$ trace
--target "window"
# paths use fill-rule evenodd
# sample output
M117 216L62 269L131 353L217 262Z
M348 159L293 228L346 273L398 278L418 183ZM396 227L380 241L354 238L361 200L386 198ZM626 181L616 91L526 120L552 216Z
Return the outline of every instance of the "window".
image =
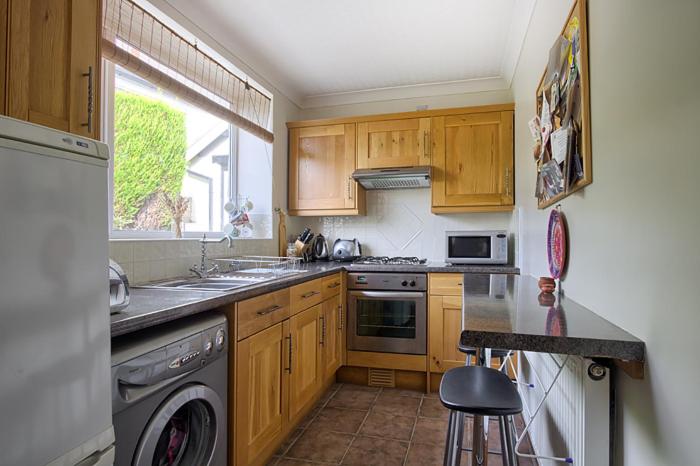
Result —
M272 238L272 165L270 145L257 137L185 101L121 67L105 61L104 134L114 153L110 179L111 219L112 238L198 237L205 233L211 236L219 236L232 217L231 211L244 213L234 222L234 236L246 238Z

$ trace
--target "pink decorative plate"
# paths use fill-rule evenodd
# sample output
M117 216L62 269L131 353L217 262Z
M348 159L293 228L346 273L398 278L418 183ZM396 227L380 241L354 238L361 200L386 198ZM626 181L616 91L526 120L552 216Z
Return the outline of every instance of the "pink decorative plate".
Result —
M555 279L561 278L565 267L567 242L566 235L566 229L563 214L555 208L550 212L547 237L547 251L550 274Z

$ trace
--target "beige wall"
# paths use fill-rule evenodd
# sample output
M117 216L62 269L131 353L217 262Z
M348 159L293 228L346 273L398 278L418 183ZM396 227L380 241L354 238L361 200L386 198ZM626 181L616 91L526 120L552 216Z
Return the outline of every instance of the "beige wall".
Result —
M593 185L561 202L569 224L571 250L569 270L563 286L569 296L647 342L648 362L646 379L640 382L618 374L618 388L617 465L698 465L696 424L700 413L697 396L700 377L696 343L700 329L699 256L700 202L700 154L698 149L700 49L699 35L700 2L692 0L655 1L623 0L589 0L589 26L593 164ZM516 73L513 89L516 105L516 192L520 213L524 272L537 276L547 274L544 241L548 211L538 211L533 197L535 177L527 122L534 107L534 92L547 58L547 52L565 20L570 2L539 0Z

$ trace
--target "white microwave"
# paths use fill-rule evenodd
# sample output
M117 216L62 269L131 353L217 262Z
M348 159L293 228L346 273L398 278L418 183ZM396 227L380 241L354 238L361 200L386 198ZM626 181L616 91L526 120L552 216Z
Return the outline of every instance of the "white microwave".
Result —
M471 264L478 265L482 264L499 265L508 263L508 236L506 230L490 230L486 231L446 231L446 237L445 262L456 265Z

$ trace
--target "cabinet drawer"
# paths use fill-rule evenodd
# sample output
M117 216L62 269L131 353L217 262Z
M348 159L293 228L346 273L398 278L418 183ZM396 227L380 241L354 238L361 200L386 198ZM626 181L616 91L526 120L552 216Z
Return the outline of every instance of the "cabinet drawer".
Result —
M322 299L325 300L340 293L342 282L341 274L337 274L329 277L324 278L322 282Z
M463 280L463 274L457 273L437 273L429 275L429 292L431 295L454 296L462 296Z
M319 279L313 280L291 287L291 314L293 315L299 312L322 302L323 296L323 278Z
M275 292L263 295L243 301L237 304L238 322L238 334L237 338L239 341L288 318L290 314L290 296L289 289L284 289Z

